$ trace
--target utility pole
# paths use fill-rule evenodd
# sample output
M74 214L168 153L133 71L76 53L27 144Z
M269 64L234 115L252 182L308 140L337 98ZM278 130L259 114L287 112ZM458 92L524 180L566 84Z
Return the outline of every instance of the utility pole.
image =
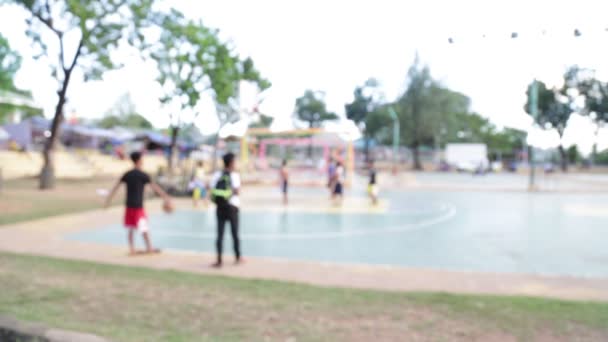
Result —
M530 88L529 111L534 121L536 119L538 110L538 83L535 78L532 83ZM529 182L528 191L535 191L535 164L533 152L533 147L528 141L528 156L530 172L529 177Z
M391 117L393 121L393 156L394 170L396 171L397 162L399 145L400 131L400 126L399 119L395 111L392 106L390 107L389 108L389 114Z

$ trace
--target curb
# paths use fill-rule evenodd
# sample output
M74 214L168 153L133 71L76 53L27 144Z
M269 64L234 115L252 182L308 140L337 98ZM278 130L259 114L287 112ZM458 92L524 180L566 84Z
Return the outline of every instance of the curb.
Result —
M109 340L93 335L89 334L49 328L41 324L35 323L23 322L4 316L0 316L0 341L15 342L90 342L110 342Z

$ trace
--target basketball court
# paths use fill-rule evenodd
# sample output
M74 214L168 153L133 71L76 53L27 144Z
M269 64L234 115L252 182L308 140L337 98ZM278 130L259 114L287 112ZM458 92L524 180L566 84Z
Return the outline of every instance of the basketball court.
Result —
M293 190L292 205L284 209L280 204L278 192L262 188L249 188L241 214L241 235L244 254L249 256L336 263L386 265L444 270L608 278L608 226L608 194L563 194L512 192L497 192L385 191L383 200L378 207L370 207L362 191L354 190L341 207L330 206L327 192L322 189L298 188ZM171 215L156 214L151 217L151 234L156 244L163 249L212 253L214 249L215 229L214 211L210 209L182 209ZM118 216L116 224L82 227L82 230L65 236L68 240L125 246L125 233ZM225 239L225 253L231 253L230 234Z

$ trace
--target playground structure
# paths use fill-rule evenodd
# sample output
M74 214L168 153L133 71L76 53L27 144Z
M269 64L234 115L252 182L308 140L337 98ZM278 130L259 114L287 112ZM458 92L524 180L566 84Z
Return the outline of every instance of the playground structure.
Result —
M347 185L351 184L355 164L354 160L355 156L353 142L356 138L352 133L328 130L320 128L296 129L280 131L273 131L267 128L249 128L240 139L240 162L241 169L244 173L259 172L265 172L278 167L283 159L288 160L293 174L306 174L319 180L319 174L326 175L330 159L342 162L345 168L347 177L346 181ZM301 183L301 179L295 177L296 183Z

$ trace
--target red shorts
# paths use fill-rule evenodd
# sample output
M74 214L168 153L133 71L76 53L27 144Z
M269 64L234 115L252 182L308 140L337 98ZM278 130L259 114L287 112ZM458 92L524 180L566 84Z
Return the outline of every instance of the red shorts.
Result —
M126 208L124 219L124 224L126 228L131 229L138 229L143 232L143 231L147 231L147 216L143 208Z

